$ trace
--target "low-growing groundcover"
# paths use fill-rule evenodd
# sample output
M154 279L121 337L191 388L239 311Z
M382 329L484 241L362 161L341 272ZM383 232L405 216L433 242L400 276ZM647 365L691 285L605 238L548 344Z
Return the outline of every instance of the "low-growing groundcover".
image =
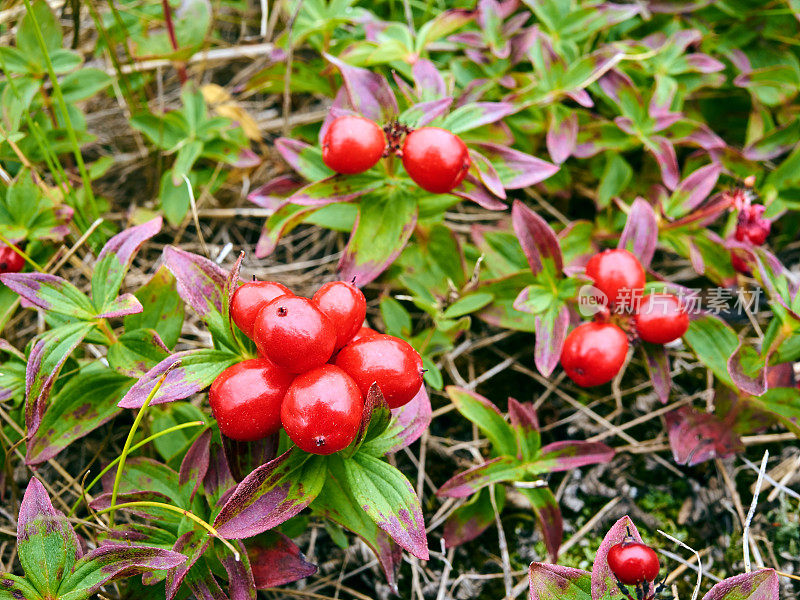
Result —
M105 3L22 0L0 10L0 445L0 599L45 599L463 598L769 600L798 595L800 424L800 125L800 3L789 1L436 0L112 1Z

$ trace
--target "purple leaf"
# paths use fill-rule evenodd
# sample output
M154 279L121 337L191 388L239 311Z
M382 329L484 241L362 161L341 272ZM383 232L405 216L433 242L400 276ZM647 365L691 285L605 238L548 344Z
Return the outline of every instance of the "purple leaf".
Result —
M474 144L481 152L494 166L503 184L506 189L518 189L531 186L547 179L559 171L559 167L550 163L530 155L505 146L489 143Z
M669 433L669 438L676 464L693 466L714 458L725 458L743 450L741 441L728 424L721 421L711 414L700 412L688 406L683 406L676 410L666 414L665 419Z
M621 71L615 69L607 72L598 82L600 87L604 93L616 103L620 102L622 93L633 95L635 97L641 98L635 86L629 76Z
M59 591L59 596L67 597L69 592L80 592L81 597L91 597L102 587L110 582L157 570L170 569L184 563L187 557L182 554L161 548L141 546L115 545L104 545L90 552L78 561L72 574L62 585Z
M219 559L226 571L228 578L228 592L231 600L256 600L257 593L253 574L250 563L248 554L242 542L237 540L233 543L237 548L239 552L239 557L234 556L228 549L224 549L224 555Z
M434 100L443 98L448 94L444 80L438 70L432 62L423 58L419 58L414 64L412 68L412 72L415 84L420 98L424 100Z
M616 582L608 565L607 558L608 552L611 547L621 542L629 535L637 542L643 543L638 531L630 518L626 515L620 519L609 529L596 553L591 576L591 594L592 600L601 600L607 597L614 597L618 591ZM652 585L648 585L648 591Z
M446 548L453 548L475 539L496 522L489 489L484 489L472 500L456 509L445 522L442 535ZM496 485L495 492L498 511L502 511L505 499L504 487Z
M415 104L401 114L399 121L413 128L419 128L425 126L435 119L440 117L448 112L453 102L452 96Z
M639 260L645 269L649 268L651 262L654 255L658 239L658 223L656 214L651 205L641 197L637 197L632 204L625 226L618 243L618 248L625 248L631 251Z
M159 390L151 401L152 405L167 403L188 398L194 394L208 387L223 370L241 360L241 356L210 349L199 349L179 352L168 357L155 366L136 382L118 404L120 408L139 409L163 375L167 374Z
M769 358L760 365L755 375L748 374L743 361L745 348L751 351L750 354L755 354L754 350L751 346L747 346L740 340L739 344L734 352L728 359L727 364L727 368L734 383L740 390L753 396L761 396L767 391L767 374L766 363Z
M314 182L300 189L288 198L288 202L302 206L320 207L337 202L348 202L385 186L385 180L366 173L357 175L335 175L319 181Z
M468 174L461 184L456 188L451 191L452 194L461 198L472 201L487 210L506 210L506 204L497 199L481 181L477 179L472 175Z
M177 289L182 299L197 312L201 318L213 312L221 313L224 311L223 292L227 275L224 270L212 261L196 254L190 253L172 246L167 246L164 250L164 260L165 264L175 277L177 282Z
M281 175L275 178L251 192L248 196L248 200L261 207L272 210L276 210L286 202L287 197L299 189L304 185L303 180L293 174Z
M269 218L261 232L255 251L256 258L263 258L271 254L275 249L281 237L290 231L307 217L319 208L313 207L308 207L302 208L286 203L277 209L275 213Z
M222 537L230 539L240 539L250 537L271 529L296 515L312 502L324 484L326 473L325 463L317 456L311 456L293 447L272 461L256 469L241 482L227 500L214 521L214 526Z
M64 279L56 276L43 273L5 273L0 276L0 281L23 298L35 306L44 310L88 320L94 317L95 310L89 298L73 285Z
M780 582L778 575L773 569L761 569L756 571L730 577L714 585L708 593L704 595L702 600L779 600Z
M751 143L743 149L742 154L746 159L754 161L762 161L774 159L791 150L795 146L798 136L799 127L797 121L793 121L786 125L772 130L759 139Z
M684 214L700 206L710 194L715 187L723 166L717 163L712 163L694 171L678 185L667 204L666 213L671 216L676 216Z
M587 108L590 108L594 106L594 103L590 96L586 90L576 90L567 93L567 96L580 105Z
M559 110L553 110L551 113L550 121L546 137L546 144L550 155L554 163L559 165L566 161L573 152L576 146L578 131L578 117L576 112L570 112L565 116L561 115Z
M671 142L666 138L659 136L652 136L649 140L653 143L649 145L649 149L653 154L659 166L664 184L669 190L674 190L678 184L679 180L679 174L675 150Z
M526 256L533 275L537 275L545 269L546 263L552 261L552 269L555 276L563 270L563 259L557 236L545 220L519 200L515 200L512 209L512 223L514 231Z
M17 522L17 546L19 560L28 580L46 597L56 597L65 573L70 573L80 556L78 540L74 530L64 514L54 508L46 490L40 481L34 477L30 480L21 503Z
M238 482L234 478L230 471L226 457L221 446L212 440L209 453L210 457L209 466L202 483L206 497L210 505L216 512L216 508L222 505L233 491Z
M117 318L129 315L136 314L143 312L143 307L139 300L134 295L129 293L125 293L104 305L101 313L96 316L99 318Z
M387 454L396 452L410 445L422 436L429 426L432 418L432 410L430 400L425 385L422 385L419 391L411 401L401 407L392 410L393 419L391 420L388 428L387 435L380 437L390 440L390 443L376 451L376 453ZM375 448L374 441L371 447Z
M317 566L308 562L295 544L288 537L276 531L268 533L254 541L247 544L247 550L253 574L256 589L267 589L291 583L313 575L318 571Z
M542 527L542 536L550 558L553 562L557 561L558 553L563 537L563 519L556 498L548 487L528 489L520 489L521 493L528 498L537 517Z
M551 600L555 598L562 600L582 600L585 596L590 582L591 574L580 569L553 564L533 562L530 566L529 573L530 590L529 595L529 600Z
M501 199L505 199L506 195L503 184L499 177L497 172L492 164L488 159L478 152L470 149L469 153L473 166L477 169L481 181L491 194Z
M384 76L362 68L352 66L327 53L323 53L324 58L338 69L341 73L351 108L366 117L378 122L388 122L398 114L398 108L396 99L387 80Z
M188 573L198 560L206 551L212 539L205 530L195 529L180 536L171 550L175 552L183 554L186 558L185 562L170 569L167 575L165 587L167 600L173 600L177 594Z
M505 482L522 481L529 473L527 464L521 462L514 457L500 456L470 468L456 475L443 484L436 492L437 496L455 498L465 498L470 496L488 485Z
M567 440L551 443L541 448L540 455L529 468L542 470L538 472L556 472L579 468L583 466L608 462L614 457L614 450L607 445L597 442Z
M705 54L699 53L686 54L684 58L690 67L691 71L702 73L711 73L721 71L725 69L725 64Z
M222 446L229 471L236 483L240 482L255 469L270 462L278 456L279 434L275 433L260 440L250 442L236 441L222 434Z
M205 569L198 572L190 571L185 581L197 600L230 600L226 593L222 590L213 574L209 570Z
M181 463L179 473L179 485L183 486L193 480L191 497L193 497L207 474L210 458L210 444L212 436L212 429L205 429L192 444L186 453Z
M535 431L539 431L539 422L535 407L532 403L524 403L520 402L514 398L508 397L508 403L509 409L508 413L511 426L524 432Z
M556 310L552 308L541 314L535 316L535 336L534 359L535 364L540 373L546 377L550 375L558 364L569 327L569 309L565 304Z
M663 404L667 403L672 385L668 355L664 347L661 345L643 343L642 346L646 361L646 365L654 390Z
M240 276L240 269L246 253L242 250L227 276L223 292L223 298L225 305L225 315L227 315L227 324L228 332L233 340L235 340L237 328L234 324L231 312L231 305L234 293L241 283Z

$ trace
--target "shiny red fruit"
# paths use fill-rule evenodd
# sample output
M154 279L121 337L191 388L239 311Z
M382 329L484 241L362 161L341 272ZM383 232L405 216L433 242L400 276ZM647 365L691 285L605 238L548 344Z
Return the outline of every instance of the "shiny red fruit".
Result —
M641 543L630 541L624 541L611 547L608 552L607 559L610 570L623 585L635 585L647 582L652 582L659 576L660 564L656 552L651 548Z
M374 329L367 327L361 327L358 331L349 342L350 344L354 343L359 340L380 335L382 335Z
M746 261L737 254L731 251L731 263L735 271L745 275L751 275L751 270Z
M331 122L325 134L322 144L322 155L324 163L330 168L338 173L345 174L356 174L366 171L374 166L381 159L386 147L386 139L384 133L376 123L364 117L350 115L337 118Z
M622 329L616 325L608 323L586 322L575 328L566 338L561 356L561 364L567 374L574 382L583 387L597 386L610 381L618 374L626 359L629 344L626 336Z
M346 448L355 438L360 427L364 401L356 383L341 368L327 364L298 376L290 386L281 407L281 420L290 439L303 450L310 453L327 455Z
M23 269L25 262L24 258L14 250L11 246L3 245L0 249L0 274L5 273L15 273L19 272Z
M594 281L594 286L603 292L610 306L616 304L633 308L635 299L641 294L645 284L645 271L636 256L624 249L610 249L595 255L589 260L586 266L586 275Z
M433 127L424 127L407 134L402 150L402 159L404 167L411 178L422 188L433 193L447 193L460 184L466 176L471 164L467 147L459 137L444 129Z
M325 283L313 296L312 300L331 321L336 329L337 337L335 349L338 349L349 343L359 330L366 316L366 301L363 293L354 285L341 281Z
M294 295L287 287L277 282L261 281L253 281L244 284L237 288L231 299L230 314L234 322L249 338L253 338L253 330L256 318L261 309L274 299L283 295Z
M337 355L335 363L352 377L365 397L372 383L377 383L390 408L397 408L406 404L419 392L423 382L423 374L422 359L410 344L396 337L378 334L347 345Z
M333 324L312 301L306 298L285 295L272 300L257 315L254 328L254 340L260 354L268 358L278 365L294 373L301 373L322 365L332 356L336 340L336 331Z
M267 359L260 358L247 360L236 364L223 371L212 384L209 391L209 400L213 414L217 421L221 432L228 437L240 441L255 441L277 432L281 427L280 411L282 401L294 378L293 374L277 366Z
M634 318L634 323L641 339L647 342L658 344L665 344L673 341L683 336L689 327L689 318L679 299L671 294L658 293L644 296L639 307L639 311Z

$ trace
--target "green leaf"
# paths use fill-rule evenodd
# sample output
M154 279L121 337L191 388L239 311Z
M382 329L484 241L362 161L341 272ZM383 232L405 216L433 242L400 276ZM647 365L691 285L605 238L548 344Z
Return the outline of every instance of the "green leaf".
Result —
M446 547L451 548L472 540L478 537L489 527L495 523L494 509L491 502L490 487L481 490L466 503L455 510L445 522L443 536ZM494 488L498 512L502 512L505 505L505 487L499 485Z
M90 97L109 86L113 80L109 75L100 69L92 68L84 68L68 75L61 81L62 93L66 102L73 103Z
M447 386L446 392L460 413L478 427L490 441L496 453L508 456L517 456L517 444L513 429L505 420L497 407L487 399L475 393L453 386Z
M382 529L399 545L421 560L427 560L429 556L424 523L419 500L413 487L402 473L384 461L366 453L358 453L344 463L344 469L347 482L357 502L374 522Z
M7 573L0 573L0 600L41 600L42 597L28 581L29 580Z
M551 600L555 598L562 600L592 600L591 587L591 573L574 568L551 564L535 562L530 565L530 600Z
M700 360L704 364L722 381L732 388L737 389L727 369L728 360L734 353L739 344L737 335L729 326L720 319L712 315L706 315L691 322L688 330L683 339L690 345Z
M196 140L190 140L180 147L177 153L171 176L173 185L178 186L183 185L187 185L183 177L189 174L194 164L203 152L203 142Z
M65 279L56 276L40 273L9 273L2 276L3 282L18 294L40 308L50 312L78 318L84 320L90 320L94 318L96 313L91 301L86 295Z
M44 72L45 58L38 40L37 25L43 39L47 53L51 56L61 50L63 41L61 28L47 2L43 0L35 0L32 4L32 14L26 12L19 25L17 32L16 45L19 52L29 60L42 67L40 72Z
M157 332L167 347L173 348L178 341L185 315L185 309L184 304L177 292L175 278L167 268L162 265L149 282L136 291L135 295L144 308L143 312L126 316L124 322L126 331L133 331L139 329L152 329Z
M154 407L150 410L154 413L151 430L154 434L180 424L195 421L207 422L209 418L201 409L188 402L176 402ZM160 437L154 440L153 444L157 451L165 461L173 461L176 457L182 458L196 435L197 430L192 428L178 431Z
M785 426L797 436L800 437L800 389L794 388L772 388L762 395L748 399L748 401L761 409L770 413L780 420Z
M409 314L399 301L393 298L387 297L381 300L380 305L381 316L388 334L398 337L405 338L409 337L412 331L412 322Z
M437 490L437 495L446 497L461 498L468 497L487 486L498 483L524 481L530 474L527 464L509 456L501 456L487 461L460 473L450 479Z
M444 318L455 319L465 315L470 314L482 308L491 303L494 298L492 294L484 292L476 292L460 298L446 309L443 314Z
M28 441L26 463L30 465L39 464L55 456L70 444L86 435L115 416L120 410L116 404L133 382L131 378L121 375L99 362L93 362L84 367L75 375L52 397L36 434Z
M188 128L185 120L180 114L170 113L162 117L148 113L133 116L130 121L131 126L145 134L153 144L164 150L171 150L184 140L189 134Z
M50 57L53 69L56 73L66 73L78 68L83 63L81 56L71 50L65 49L59 49L50 53Z
M170 354L159 344L160 339L155 331L150 329L137 329L128 331L117 337L117 341L109 346L107 358L110 366L118 372L130 377L141 377L162 360Z
M624 158L615 152L609 152L603 173L598 188L598 202L601 208L608 206L612 198L620 194L625 190L632 179L633 175L633 170Z

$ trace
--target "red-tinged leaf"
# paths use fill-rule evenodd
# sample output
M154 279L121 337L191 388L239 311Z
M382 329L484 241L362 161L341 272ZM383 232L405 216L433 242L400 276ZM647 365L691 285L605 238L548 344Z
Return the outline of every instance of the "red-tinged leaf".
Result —
M452 194L461 198L472 201L487 210L504 210L507 208L506 204L497 199L482 182L470 174L468 174L461 184L456 188L451 191Z
M210 457L208 469L202 483L206 498L216 514L218 508L222 506L234 490L238 482L234 478L230 471L227 459L222 447L217 443L212 441L209 453Z
M131 378L121 375L98 361L87 365L63 385L53 397L42 418L40 425L27 443L26 465L38 465L52 458L73 442L83 437L111 419L120 411L116 404L133 382Z
M619 239L618 248L626 248L635 255L645 269L649 268L658 242L658 224L657 217L650 203L638 196L632 204L625 227Z
M539 431L539 426L538 417L533 403L522 403L509 396L509 419L512 427L517 428L523 431Z
M0 281L23 298L35 306L44 310L77 318L87 320L94 318L95 310L89 298L74 286L63 278L43 273L5 273L0 276Z
M360 114L377 122L388 122L398 114L398 107L396 99L387 80L384 76L366 69L352 66L327 53L323 53L324 58L338 69L342 76L345 88L351 108Z
M273 528L299 513L318 495L324 483L327 471L324 458L302 452L294 447L272 461L256 469L241 482L227 500L214 521L214 526L222 537L230 539L241 539L253 536Z
M220 557L220 561L225 569L228 579L228 593L231 600L256 600L257 593L253 573L246 548L241 541L236 540L233 544L237 549L239 556L234 556L232 552L226 548L223 551L223 556Z
M553 564L533 562L530 566L529 575L530 589L529 600L551 600L555 599L564 600L588 600L592 598L591 591L591 573L580 569Z
M714 188L721 173L722 167L719 163L712 163L696 170L680 183L673 193L665 208L665 213L670 217L676 217L684 215L701 205L711 193Z
M185 582L194 595L197 600L230 600L226 593L223 591L211 571L207 569L196 569L190 570L185 579Z
M148 573L152 571L170 569L184 562L187 558L183 554L155 547L137 546L104 545L90 552L78 561L71 576L64 582L58 592L59 600L85 600L92 597L102 587L111 582L138 574Z
M117 295L126 274L134 258L144 243L160 232L162 225L161 216L140 225L131 227L112 237L102 249L95 264L92 277L92 296L94 304L99 311L106 312L113 312L109 307Z
M549 178L559 170L558 166L533 156L508 147L491 143L479 143L475 145L481 152L494 166L503 185L507 189L518 189L534 185Z
M275 140L275 149L280 153L283 158L298 174L303 179L307 181L315 181L331 176L333 172L323 163L321 151L319 148L300 141L282 137Z
M168 269L172 272L176 279L178 292L185 302L194 309L201 318L213 312L221 313L224 311L223 292L227 275L225 271L214 262L201 256L168 245L164 250L164 262Z
M395 190L390 193L372 194L361 201L358 216L355 222L348 245L341 258L338 266L339 278L344 281L354 281L355 286L362 287L375 279L397 258L412 234L417 221L417 201L411 194Z
M563 262L561 250L556 234L543 218L517 199L512 206L512 222L514 231L527 258L532 274L537 275L543 271L546 263L552 262L552 271L554 275L559 275L563 268Z
M567 96L583 107L590 108L594 107L594 103L591 97L586 90L576 90L567 93Z
M742 391L753 396L760 396L767 391L766 364L768 360L760 359L752 346L747 346L740 341L739 345L727 361L727 369L735 385ZM756 367L755 373L753 367Z
M702 600L780 600L780 581L777 573L772 569L761 569L756 571L735 576L726 579L714 585L710 591L704 595Z
M418 439L429 427L432 417L432 410L430 400L425 385L423 385L413 399L404 405L391 411L392 418L384 433L373 440L365 442L365 446L373 455L383 455L397 452L402 449L409 446Z
M104 305L97 317L106 319L123 317L128 315L137 314L143 312L143 307L139 300L132 294L127 293L117 297Z
M434 64L429 60L420 57L414 64L412 68L412 72L417 91L421 100L435 100L443 98L447 95L447 89L443 78Z
M702 73L712 73L724 70L725 64L705 54L699 53L690 53L683 57L690 67L690 71Z
M256 589L267 589L291 583L314 575L318 570L317 566L307 561L297 546L288 537L276 531L267 533L247 543L247 549Z
M672 449L674 458L677 464L693 466L714 458L726 458L744 449L741 441L728 424L718 419L712 414L700 412L687 405L664 415L669 434L670 445Z
M212 429L205 429L192 444L186 453L181 463L179 471L179 485L183 486L193 480L193 485L191 495L193 498L206 475L208 470L210 458L209 452L212 435Z
M4 598L18 600L41 600L41 596L37 590L23 577L19 577L9 573L0 573L0 593L7 594Z
M225 352L205 348L175 353L162 361L136 382L118 404L119 408L139 409L163 375L167 374L162 384L151 401L151 405L160 404L186 399L208 387L220 373L230 366L241 360L240 356Z
M500 454L507 456L515 456L518 450L516 438L513 430L505 420L499 409L488 399L474 392L454 386L447 386L446 391L451 400L461 414L477 426L489 440L494 450Z
M424 521L419 500L412 485L401 472L382 460L364 452L360 452L343 462L347 483L356 501L378 527L385 531L397 544L421 560L428 560L429 554Z
M38 430L53 386L60 373L62 366L79 344L94 327L92 323L78 322L59 326L45 333L34 344L29 355L26 370L26 394L25 417L27 432L28 436L34 436Z
M80 557L80 547L74 530L64 514L54 508L45 488L39 480L34 477L30 480L21 503L17 523L17 548L19 560L29 582L46 597L56 597L64 577L69 574Z
M791 121L790 123L782 127L775 128L759 139L751 143L743 149L742 153L745 158L752 161L764 161L774 159L788 152L793 149L800 134L800 124L796 121Z
M286 202L286 198L301 188L304 184L303 180L293 174L281 175L264 184L248 194L248 200L261 207L276 211Z
M542 528L542 536L550 558L555 563L558 557L558 552L563 539L563 518L557 501L551 490L545 486L538 488L519 488L519 492L529 499L535 514Z
M710 152L712 151L725 149L727 145L724 140L711 130L706 124L685 119L680 123L684 126L688 127L688 132L681 137L675 139L676 142L690 142Z
M522 481L529 474L528 465L512 457L506 456L501 456L489 460L456 475L446 482L437 490L436 494L441 497L460 498L466 498L488 485L506 482Z
M541 448L539 457L529 466L532 473L537 469L542 469L538 472L555 472L573 469L589 465L609 462L614 457L614 450L603 443L567 440L551 443Z
M385 179L368 172L357 175L335 175L319 181L314 182L300 189L288 198L289 202L300 206L321 207L336 202L348 202L385 186Z
M675 189L679 182L679 173L676 154L671 141L666 138L659 136L652 136L648 148L651 151L657 162L661 171L662 179L665 186L671 190Z
M471 158L473 166L477 169L481 181L491 194L502 199L506 198L505 190L502 182L499 177L497 172L492 164L488 159L478 152L471 149L469 153Z
M460 9L449 9L440 13L421 27L417 39L417 50L418 52L426 48L428 44L449 35L475 19L475 12L470 10Z
M535 336L534 361L537 368L545 377L549 376L558 364L569 326L569 309L565 304L556 309L551 307L546 312L535 317Z
M404 111L398 118L400 122L412 128L419 128L424 126L447 113L453 103L453 97L447 97L436 100L432 100L427 102L421 102L413 105Z
M670 370L669 359L664 346L642 342L642 349L645 356L646 365L654 390L664 405L668 400L672 385Z
M571 112L564 114L558 110L552 110L548 130L546 136L546 144L551 158L556 165L560 165L571 156L575 148L577 142L578 128L578 118L577 113Z
M179 537L172 549L175 552L183 554L186 558L184 563L170 569L167 575L165 587L167 600L173 600L177 594L187 575L191 569L206 551L212 540L207 531L200 529L195 529L186 533Z
M383 529L380 529L370 516L362 509L349 486L343 463L336 455L329 463L330 471L322 490L311 506L315 514L319 514L355 534L373 551L384 572L387 582L394 592L397 593L397 570L402 561L402 550Z
M642 539L630 517L626 515L620 519L609 529L596 553L591 576L591 600L604 600L608 597L615 597L619 593L616 581L608 565L607 558L608 552L611 547L621 542L629 535L637 542L643 543ZM650 583L648 590L652 587Z
M163 491L143 490L119 492L116 498L116 504L139 502L153 502L163 504L174 504L172 495ZM176 523L180 518L171 510L155 506L142 506L140 507L126 507L118 510L127 512L141 519L147 519L156 522L164 521L172 523ZM98 511L107 509L112 506L112 492L107 492L97 496L88 504L92 510Z
M236 441L222 434L222 446L229 471L234 480L238 483L257 468L268 463L277 457L280 437L278 432L260 440L250 442Z
M495 123L519 110L512 104L504 102L476 102L468 104L461 105L449 114L444 120L442 127L456 134L460 134L488 124Z
M444 523L443 536L446 548L456 547L477 538L487 529L495 523L494 509L491 505L490 488L484 488L473 497L470 501L456 509ZM498 512L502 512L505 504L505 492L503 486L495 486L495 496Z
M256 258L263 258L270 255L275 249L281 237L287 234L311 214L318 210L318 207L302 207L286 203L276 210L269 218L266 222L260 236L256 246L255 253Z
M619 104L623 99L627 95L641 99L641 97L637 90L635 85L628 75L621 71L615 69L607 72L598 82L601 89L605 94L615 102Z

